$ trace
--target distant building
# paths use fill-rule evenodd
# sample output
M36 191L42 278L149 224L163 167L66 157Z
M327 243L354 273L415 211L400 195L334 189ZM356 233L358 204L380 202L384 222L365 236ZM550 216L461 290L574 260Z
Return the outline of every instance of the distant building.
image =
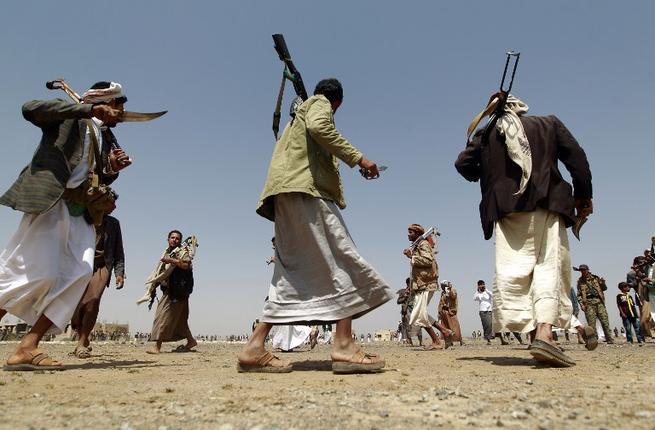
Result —
M32 326L20 320L19 321L0 323L0 340L14 340L20 338L30 330Z

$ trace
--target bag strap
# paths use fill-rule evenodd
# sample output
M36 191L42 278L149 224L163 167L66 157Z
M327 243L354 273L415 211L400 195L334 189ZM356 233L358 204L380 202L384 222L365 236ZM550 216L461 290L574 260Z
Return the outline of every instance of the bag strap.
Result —
M85 120L90 135L92 148L89 152L89 170L92 170L93 163L95 157L95 174L100 176L102 169L102 160L98 140L92 120Z

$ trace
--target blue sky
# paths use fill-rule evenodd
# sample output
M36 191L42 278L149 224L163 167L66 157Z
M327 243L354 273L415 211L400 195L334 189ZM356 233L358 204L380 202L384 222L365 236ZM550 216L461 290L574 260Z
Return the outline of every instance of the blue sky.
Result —
M102 300L100 320L129 322L133 330L150 331L153 313L133 304L165 244L166 234L173 227L198 236L200 245L195 264L196 288L191 300L191 330L197 334L245 333L260 314L273 269L266 266L274 225L254 213L274 143L270 124L282 68L272 45L271 34L282 32L310 93L318 79L334 76L342 80L346 98L335 119L341 132L369 158L390 167L378 181L364 181L355 170L342 166L348 208L343 213L359 249L395 290L403 286L409 264L400 251L407 245L406 226L412 222L438 226L442 233L438 257L442 279L451 280L460 292L460 318L465 335L481 326L472 297L477 279L493 280L493 240L484 242L478 216L479 185L467 183L452 166L465 141L466 126L498 86L507 49L522 51L513 92L531 106L531 114L556 114L569 128L588 154L593 174L595 213L583 230L583 242L571 241L573 264L585 263L608 280L610 317L619 325L613 297L633 258L647 246L653 233L652 140L650 131L655 73L652 49L654 7L652 2L566 1L534 2L333 1L329 3L244 1L230 2L116 1L100 8L83 1L59 2L12 2L5 5L0 20L0 76L4 85L0 105L0 188L7 189L35 150L41 131L22 119L20 107L27 100L65 96L45 89L45 81L63 76L79 93L98 80L120 81L129 99L127 109L144 111L169 110L167 116L147 124L121 124L115 134L135 162L115 183L121 199L115 215L121 220L127 257L127 282L123 291L109 290ZM397 327L399 308L391 302L355 323L355 331ZM19 223L20 213L0 207L0 246L6 245ZM283 111L287 110L293 88L289 84Z

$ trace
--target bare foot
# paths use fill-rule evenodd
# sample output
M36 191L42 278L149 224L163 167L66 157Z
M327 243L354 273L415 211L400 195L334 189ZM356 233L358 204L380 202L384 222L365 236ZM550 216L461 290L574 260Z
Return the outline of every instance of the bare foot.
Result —
M187 344L185 346L186 349L189 350L190 350L196 346L197 346L197 341L194 339L190 340L187 340Z
M540 340L549 344L555 347L558 347L554 341L552 337L552 325L544 323L538 323L534 333L535 333L534 338L536 340Z
M347 347L338 348L336 344L335 344L331 353L331 358L333 362L349 362L355 359L362 364L370 364L384 362L384 361L379 355L370 353L363 353L361 346L352 341Z
M430 350L437 350L442 348L442 344L439 342L434 342L432 343L427 345L422 348L427 351Z
M263 348L246 348L241 351L238 355L237 359L239 364L248 365L254 365L259 364L263 357L267 357L270 353ZM280 360L277 356L273 356L271 360L267 362L267 366L272 367L276 367L281 368L290 366L291 362L287 360Z
M29 351L22 349L18 349L9 356L6 364L10 366L15 365L25 364L44 367L63 367L62 363L49 357L43 350L35 349Z
M158 349L153 347L154 348L147 349L145 352L148 354L159 354L162 352Z

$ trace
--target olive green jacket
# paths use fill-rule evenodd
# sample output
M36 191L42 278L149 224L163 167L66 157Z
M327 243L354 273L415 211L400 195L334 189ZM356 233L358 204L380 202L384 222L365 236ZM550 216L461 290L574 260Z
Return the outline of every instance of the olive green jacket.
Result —
M300 106L295 117L286 127L275 147L269 168L266 182L257 207L257 213L274 222L274 196L278 194L298 192L333 201L342 209L346 207L339 170L338 159L353 167L362 159L362 153L354 147L336 130L330 101L322 95L311 96Z

